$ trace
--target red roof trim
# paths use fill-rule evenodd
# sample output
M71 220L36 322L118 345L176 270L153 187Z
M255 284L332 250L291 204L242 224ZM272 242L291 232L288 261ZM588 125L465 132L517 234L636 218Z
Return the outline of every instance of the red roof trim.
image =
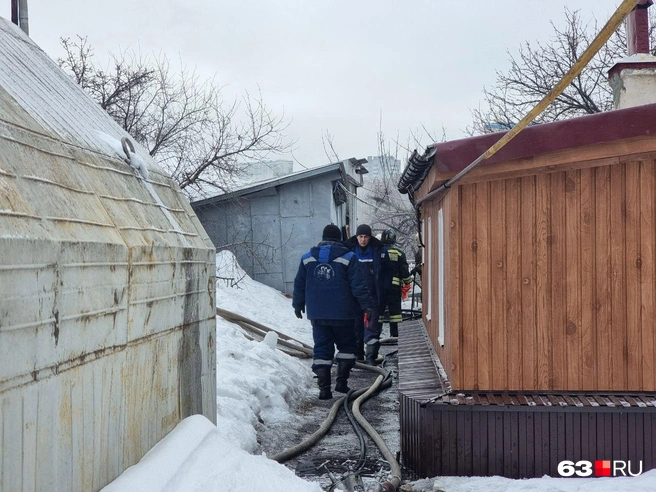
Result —
M531 126L524 129L504 147L481 165L486 165L581 147L626 139L641 136L656 135L656 103L601 113L550 123ZM449 173L461 171L486 151L503 136L505 132L484 135L435 144L436 152L434 161L439 173Z

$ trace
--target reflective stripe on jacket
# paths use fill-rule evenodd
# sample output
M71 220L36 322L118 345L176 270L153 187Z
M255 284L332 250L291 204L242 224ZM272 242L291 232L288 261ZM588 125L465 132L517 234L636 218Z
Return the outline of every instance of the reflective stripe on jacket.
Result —
M387 246L387 252L389 259L391 277L390 275L390 286L400 287L402 283L406 285L412 283L412 277L409 272L409 269L406 257L403 251L394 246Z
M362 309L374 307L374 302L369 294L367 287L355 254L339 242L326 241L313 248L302 256L294 282L293 299L292 304L295 310L306 309L307 318L311 320L354 320L360 313Z
M387 279L389 276L389 262L386 248L376 237L371 237L367 248L363 251L357 241L357 236L352 236L347 242L352 245L351 250L356 253L363 271L371 295L374 301L378 304L383 302Z

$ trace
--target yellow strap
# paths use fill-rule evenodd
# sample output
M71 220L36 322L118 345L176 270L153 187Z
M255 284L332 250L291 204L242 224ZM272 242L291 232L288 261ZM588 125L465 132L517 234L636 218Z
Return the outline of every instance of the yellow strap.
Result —
M613 15L578 60L554 87L522 120L484 153L483 160L491 157L545 109L572 81L585 67L611 36L623 21L626 16L635 8L639 0L624 0Z
M485 160L489 158L502 148L542 112L550 104L554 101L590 61L607 41L627 16L636 6L639 0L624 0L578 60L542 100L537 103L521 121L507 132L491 147L452 178L446 181L436 189L428 193L415 202L415 208L428 199L438 195L437 202L447 192L449 188Z

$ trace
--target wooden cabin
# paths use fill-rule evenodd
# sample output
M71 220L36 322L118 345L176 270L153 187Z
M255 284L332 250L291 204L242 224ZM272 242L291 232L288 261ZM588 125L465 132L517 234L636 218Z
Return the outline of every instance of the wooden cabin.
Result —
M641 460L643 470L656 467L656 288L656 103L639 106L526 128L496 154L442 194L428 195L482 154L504 134L497 133L437 144L411 159L400 181L419 207L424 248L423 287L423 318L400 333L400 383L403 462L423 476L448 475L558 476L557 465L561 460Z

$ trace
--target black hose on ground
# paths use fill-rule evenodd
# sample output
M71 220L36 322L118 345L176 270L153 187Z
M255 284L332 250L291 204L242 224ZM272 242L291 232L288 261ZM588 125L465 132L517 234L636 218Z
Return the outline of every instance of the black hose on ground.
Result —
M353 407L353 413L355 418L360 425L370 436L390 465L392 477L381 485L386 492L396 492L401 481L401 470L398 463L381 437L359 412L360 405L380 390L388 388L392 383L391 372L379 367L360 363L356 363L355 368L368 370L380 374L371 387L351 391L345 396L338 399L332 406L327 417L316 432L304 441L269 458L275 461L283 463L311 447L325 435L333 424L341 405L347 405L350 399L356 398ZM217 308L217 314L231 321L236 322L244 328L243 324L248 324L262 332L272 331L278 334L280 343L300 352L312 354L312 349L306 344L255 321L249 319L238 314ZM365 460L361 457L362 467ZM294 342L300 344L295 346ZM362 440L361 434L357 432Z
M358 422L371 438L379 449L385 460L390 464L391 470L391 477L381 485L386 492L395 492L401 484L401 469L399 464L381 437L369 423L364 418L360 412L360 405L379 389L384 380L383 376L379 375L375 382L368 390L355 400L353 407L353 412L355 417Z
M348 405L349 399L350 401L352 395L355 390L350 390L344 400L343 405L344 410L358 438L360 447L360 455L358 461L358 463L352 472L359 472L364 466L366 459L366 443L360 427L355 419L351 410Z
M316 431L305 440L298 444L269 457L271 459L280 463L283 463L312 447L327 433L337 416L339 409L346 397L342 396L331 407L327 417ZM386 388L392 385L392 381L389 372L381 368L360 363L356 363L355 368L368 370L379 373L379 378L384 378L384 383L380 388ZM351 394L350 398L356 398L366 392L368 388L363 388L355 391Z
M378 391L389 387L392 383L391 373L383 368L356 363L356 367L378 373L379 375L371 387L352 391L347 395L338 399L331 408L327 417L316 432L304 441L269 458L278 462L283 463L312 447L326 434L334 422L340 407L348 400L356 398L353 407L353 413L356 420L372 439L380 451L385 460L390 464L391 477L380 486L387 492L395 492L399 487L401 480L401 470L400 466L381 437L362 415L359 410L361 405Z

